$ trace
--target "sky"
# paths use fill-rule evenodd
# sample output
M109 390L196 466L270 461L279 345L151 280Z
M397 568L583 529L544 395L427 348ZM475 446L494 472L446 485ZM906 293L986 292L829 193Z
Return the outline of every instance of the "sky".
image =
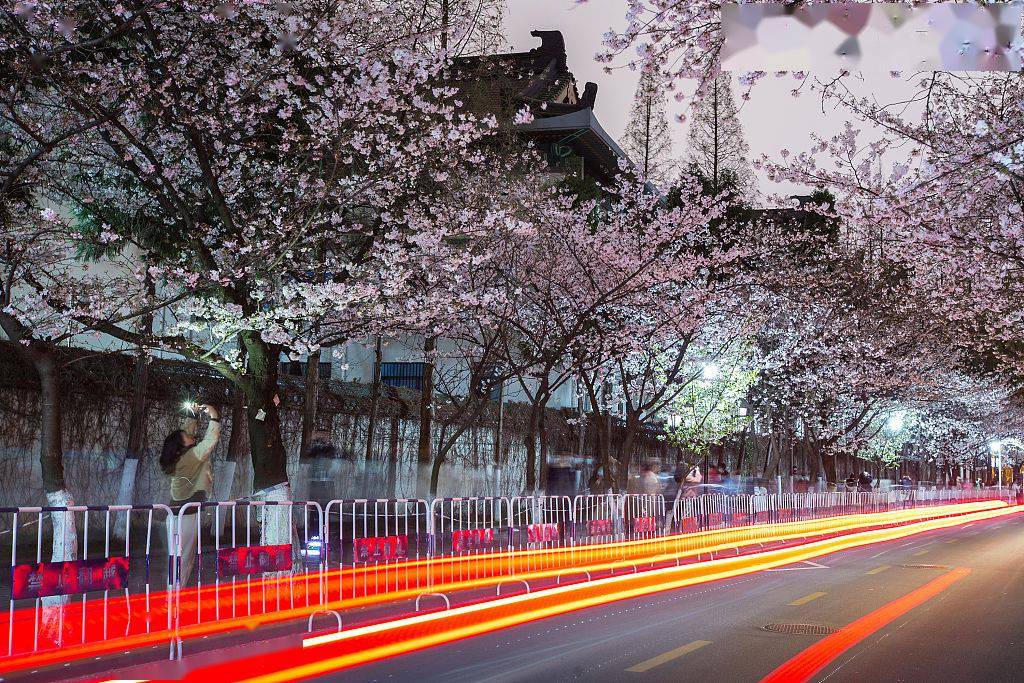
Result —
M593 0L578 6L574 0L508 0L509 14L506 20L506 34L513 51L526 51L539 45L539 40L529 35L531 30L561 30L565 39L569 67L581 85L589 80L599 85L595 113L605 129L616 139L620 139L626 126L639 74L628 69L628 62L635 54L622 54L611 73L604 73L605 65L595 62L594 57L601 49L603 35L611 28L621 28L624 24L625 0ZM790 94L795 82L789 78L778 79L771 77L759 81L749 101L742 103L740 118L753 159L764 154L777 159L781 149L796 153L810 148L809 132L814 131L829 137L841 130L847 117L844 112L822 107L822 101L812 92L795 98ZM670 99L670 123L674 131L676 157L686 158L686 125L675 122L675 115L684 111L684 106ZM886 78L882 82L870 84L882 101L894 101L905 86ZM759 180L762 194L802 192L807 188L770 184L762 176ZM738 97L739 86L734 83L734 91Z

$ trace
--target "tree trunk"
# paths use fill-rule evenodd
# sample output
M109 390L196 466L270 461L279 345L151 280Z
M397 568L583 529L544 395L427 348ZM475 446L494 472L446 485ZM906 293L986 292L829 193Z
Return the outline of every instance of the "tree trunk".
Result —
M64 479L60 391L55 355L51 348L30 347L30 353L40 381L41 410L40 441L40 463L44 490L49 507L69 507L75 505ZM77 559L77 532L75 512L51 512L50 517L53 531L51 562L63 562ZM68 596L50 596L42 599L42 632L48 636L60 639L63 610L68 600Z
M146 426L146 392L148 381L149 358L143 349L139 348L135 358L126 452L117 497L115 501L116 505L132 505L134 501L134 494L139 466L143 454ZM130 521L130 515L126 513L118 513L114 526L115 537L124 539L128 533L127 525Z
M287 457L281 434L278 382L280 350L279 346L267 344L257 337L248 335L245 340L247 353L246 358L246 374L243 387L247 403L247 419L253 469L253 490L258 491L288 484Z
M546 416L546 409L547 397L541 408L538 421L539 462L539 487L542 493L547 491L548 482L547 481L548 469L547 465L548 461L548 453L549 449Z
M316 417L319 389L319 367L322 350L318 349L309 354L306 365L301 437L299 454L301 458L306 457L311 447L314 432L316 428Z
M146 405L145 396L148 380L149 359L144 350L139 349L135 359L127 441L126 453L116 505L131 505L133 502L136 477L144 446L146 426Z
M44 492L48 494L67 490L64 476L60 395L60 390L57 377L56 360L51 349L37 347L30 350L30 355L39 378L41 403L40 408L40 465Z
M439 482L439 476L442 466L445 461L445 457L441 456L436 459L432 464L430 470L430 497L435 498L437 494Z
M392 416L390 424L390 434L387 479L387 487L388 495L391 499L397 497L397 475L399 448L400 423L398 416Z
M747 436L749 424L745 425L740 438L741 440L736 463L735 472L742 477L742 472L744 457L746 450Z
M537 402L538 395L531 405L526 432L524 436L524 444L527 452L524 491L527 495L532 495L537 486L537 445L540 417L539 419L540 409Z
M825 448L821 450L821 457L826 483L838 486L837 457L834 451L830 448Z
M368 416L366 442L363 462L368 464L373 458L375 432L380 400L382 353L382 338L378 335L376 339L371 394Z
M422 382L422 389L419 410L419 428L417 458L417 475L416 496L423 498L427 497L431 490L431 480L433 478L432 455L433 399L434 378L433 373L434 368L433 355L436 350L437 336L428 336L424 342L424 368Z
M622 443L622 451L620 461L620 475L617 481L619 492L625 492L629 481L629 472L632 461L636 435L639 430L640 424L638 417L634 412L627 415Z

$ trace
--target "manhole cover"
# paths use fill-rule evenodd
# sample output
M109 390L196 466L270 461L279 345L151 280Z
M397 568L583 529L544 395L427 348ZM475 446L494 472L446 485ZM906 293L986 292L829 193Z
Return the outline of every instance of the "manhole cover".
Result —
M838 628L816 624L786 624L772 623L764 626L762 630L779 633L797 635L827 635L838 632Z
M910 568L933 569L949 569L950 567L945 565L927 564L905 564L900 566L904 568Z

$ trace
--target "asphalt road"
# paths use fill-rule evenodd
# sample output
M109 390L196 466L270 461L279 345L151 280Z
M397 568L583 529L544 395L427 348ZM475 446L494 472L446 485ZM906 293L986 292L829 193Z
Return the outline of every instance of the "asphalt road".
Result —
M892 604L951 571L968 568L971 572L836 656L812 680L859 681L1024 681L1024 515L1015 515L829 555L804 564L658 594L554 617L320 678L325 681L442 681L446 683L493 681L757 681L825 636L765 631L767 624L786 624L839 629L884 606Z

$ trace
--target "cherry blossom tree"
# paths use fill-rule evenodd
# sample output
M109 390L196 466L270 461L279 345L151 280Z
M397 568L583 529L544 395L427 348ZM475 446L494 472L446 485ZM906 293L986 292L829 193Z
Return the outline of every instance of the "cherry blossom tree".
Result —
M1020 74L951 74L939 72L918 77L914 96L916 115L897 103L887 106L854 96L842 83L835 84L832 94L873 134L870 141L862 142L863 134L853 122L832 139L815 138L811 150L769 167L774 176L834 187L841 200L837 208L865 241L870 241L876 250L903 261L914 277L915 288L929 296L927 305L950 324L962 346L982 351L1011 374L1019 373L1019 279L1015 274L1021 265L1019 227L1024 217L1021 204L1024 170L1024 111L1021 107L1024 85Z
M280 431L277 367L281 352L305 353L327 340L355 335L422 282L422 264L435 268L444 254L464 258L454 244L486 229L470 211L464 224L439 219L435 204L459 178L452 159L471 167L482 159L472 148L493 124L458 113L452 91L435 81L441 63L392 46L391 15L352 1L294 7L263 1L212 10L188 3L103 5L52 2L29 5L11 19L17 27L17 55L29 55L77 40L119 31L119 40L92 52L86 39L77 60L69 63L16 61L15 67L36 75L37 88L49 98L33 112L35 120L48 116L51 108L100 122L47 169L41 191L55 204L71 208L102 228L93 237L156 256L146 271L159 285L143 306L168 308L176 324L151 334L77 310L73 318L124 342L161 348L210 365L236 385L245 398L254 470L253 488L286 496L286 459ZM43 303L57 311L67 303L51 293Z
M608 429L614 407L615 386L632 389L644 383L632 369L642 366L649 381L660 363L638 360L671 348L685 357L688 336L694 333L712 309L711 301L717 290L716 277L743 255L740 248L715 249L710 227L723 209L711 199L694 193L692 201L670 208L641 184L622 180L609 201L593 200L582 202L563 197L538 223L547 226L525 257L531 259L522 276L524 298L533 320L548 320L547 337L533 336L537 357L545 359L540 381L558 367L572 366L581 381L597 425L598 460L606 485L624 484L625 471L613 473ZM673 392L663 384L632 393L630 421L634 435L645 415L654 415ZM579 216L591 216L590 221L580 221Z

